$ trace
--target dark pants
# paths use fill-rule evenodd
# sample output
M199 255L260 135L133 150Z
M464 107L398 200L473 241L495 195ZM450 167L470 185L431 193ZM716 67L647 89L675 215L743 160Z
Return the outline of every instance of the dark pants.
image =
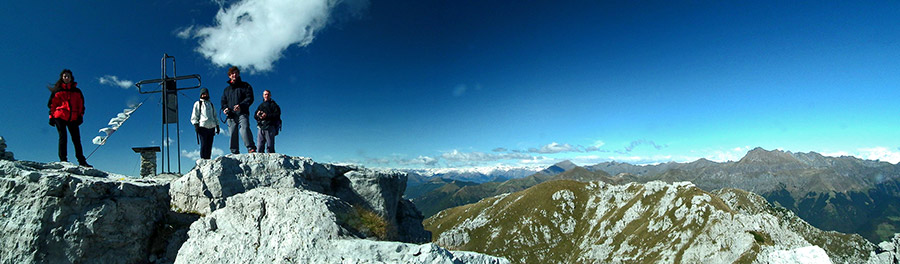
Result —
M229 118L227 121L231 138L230 145L231 153L236 154L240 154L239 143L239 136L244 142L247 149L256 149L255 145L252 138L252 133L249 126L248 115L239 115L233 118Z
M200 127L197 132L199 137L200 143L200 159L210 159L214 136L215 136L215 128L206 128Z
M265 129L258 127L257 146L258 146L257 153L263 153L267 152L270 153L275 153L274 145L275 143L275 137L278 133L277 127L271 126Z
M66 121L56 118L58 119L54 119L56 122L56 127L59 135L58 146L58 154L61 161L67 161L67 140L66 129L68 129L72 139L74 147L77 160L81 163L85 163L86 159L83 154L82 145L80 139L80 133L79 126L71 122Z

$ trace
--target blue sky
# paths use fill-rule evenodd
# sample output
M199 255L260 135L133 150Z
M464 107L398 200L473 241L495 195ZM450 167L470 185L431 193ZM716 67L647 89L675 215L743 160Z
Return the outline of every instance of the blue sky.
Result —
M10 2L0 17L7 40L0 43L3 72L0 131L18 160L56 161L56 131L46 123L47 88L64 68L70 68L85 95L87 111L81 137L87 153L97 146L90 143L116 114L135 102L147 101L88 161L99 168L128 175L138 175L138 156L129 148L161 144L159 94L141 94L129 83L160 77L160 57L165 53L176 57L178 75L199 74L218 106L229 65L241 66L243 79L253 85L260 103L262 90L269 89L284 111L284 131L278 136L276 150L289 155L310 157L320 162L351 162L373 167L455 167L496 165L543 166L568 158L583 166L610 160L643 164L704 158L718 161L737 160L754 147L900 161L898 134L900 63L900 3L887 1L842 2L576 1L339 1L241 1ZM185 90L180 97L184 173L192 167L198 146L188 120L190 106L197 98L197 90ZM228 150L228 138L220 134L213 143L218 150Z

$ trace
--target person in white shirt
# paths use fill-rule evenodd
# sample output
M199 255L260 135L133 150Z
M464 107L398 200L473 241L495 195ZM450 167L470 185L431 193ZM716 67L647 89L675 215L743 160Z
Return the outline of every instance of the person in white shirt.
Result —
M194 127L199 139L200 149L200 157L203 159L210 159L211 155L212 145L214 136L219 133L218 121L216 108L213 105L209 99L210 98L208 89L204 88L201 88L200 93L200 100L195 102L190 120Z

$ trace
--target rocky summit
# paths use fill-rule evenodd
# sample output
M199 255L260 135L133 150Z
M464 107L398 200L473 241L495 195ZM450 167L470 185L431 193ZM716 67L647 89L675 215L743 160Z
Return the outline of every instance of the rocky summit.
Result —
M408 200L402 199L407 177L404 173L316 163L309 159L273 154L244 154L199 161L196 167L184 176L137 179L63 162L49 163L0 160L0 263L399 263L509 263L506 259L470 252L450 251L428 242L431 236L421 225L422 216Z
M876 246L859 236L816 229L786 209L773 207L760 196L737 189L723 189L713 193L705 192L687 181L669 184L660 181L615 185L602 182L582 182L560 180L543 183L520 192L495 196L476 203L445 210L424 221L426 228L434 232L435 243L453 249L476 251L507 258L514 263L838 263L894 263L896 240Z

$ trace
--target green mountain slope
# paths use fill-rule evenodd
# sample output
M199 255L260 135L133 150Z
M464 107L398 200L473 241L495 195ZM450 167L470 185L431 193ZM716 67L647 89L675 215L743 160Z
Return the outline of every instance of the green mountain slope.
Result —
M821 231L809 225L789 211L770 206L762 197L741 190L725 189L711 194L688 183L666 184L658 181L642 184L613 185L595 181L588 183L564 180L546 182L516 193L499 195L475 203L444 210L423 222L437 244L455 249L480 252L505 257L517 263L765 263L773 252L814 245L822 247L836 263L865 263L875 246L860 236Z
M562 179L566 179L582 181L602 181L610 183L623 181L610 177L606 172L592 172L565 161L551 167L547 169L527 177L499 182L491 182L474 185L447 184L447 186L439 187L411 200L426 218L442 210L453 207L477 202L484 198L506 193L517 192L547 181Z

